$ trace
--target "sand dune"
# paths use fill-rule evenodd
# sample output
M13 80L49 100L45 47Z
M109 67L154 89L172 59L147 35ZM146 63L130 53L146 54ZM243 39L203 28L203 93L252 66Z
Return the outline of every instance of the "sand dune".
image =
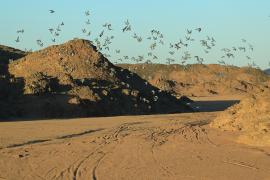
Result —
M270 108L269 110L270 102L270 90L245 98L240 102L240 103L228 109L220 114L211 124L211 126L217 128L228 131L237 131L241 133L240 137L238 139L239 142L251 145L260 146L270 146Z

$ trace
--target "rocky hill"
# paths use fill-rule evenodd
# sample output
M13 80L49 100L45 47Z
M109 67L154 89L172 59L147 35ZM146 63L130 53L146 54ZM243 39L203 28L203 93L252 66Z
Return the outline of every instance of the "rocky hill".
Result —
M14 109L10 108L12 104L12 100L15 100L17 96L18 92L16 89L20 89L13 83L14 78L9 74L8 69L8 65L9 63L26 55L26 53L20 50L5 46L0 45L0 109L1 107L0 113L0 117L6 116L14 113Z
M136 114L169 113L192 111L185 104L167 92L158 89L139 77L137 74L113 65L100 53L96 49L88 40L75 39L61 45L53 46L47 48L30 54L10 63L8 68L9 72L14 78L14 82L23 94L18 98L14 109L16 116L33 118L72 117L101 116Z
M189 96L202 96L225 95L244 95L263 91L265 88L269 88L267 82L270 78L263 71L256 69L245 67L241 68L233 66L223 66L214 64L206 65L201 65L197 64L184 66L178 65L149 64L121 64L118 66L128 69L133 72L138 74L144 79L150 82L152 85L164 90L168 91L178 96L184 95Z

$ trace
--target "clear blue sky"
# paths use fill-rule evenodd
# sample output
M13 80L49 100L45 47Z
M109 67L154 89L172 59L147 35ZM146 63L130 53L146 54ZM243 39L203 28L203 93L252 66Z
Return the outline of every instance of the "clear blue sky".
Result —
M8 45L22 49L27 48L40 49L36 44L37 39L44 41L46 47L51 45L51 37L48 28L55 27L63 21L65 24L57 43L61 43L66 41L75 37L84 38L88 38L83 35L81 30L85 25L86 18L84 12L88 9L91 13L90 19L91 23L90 28L93 33L90 38L93 39L102 29L101 25L107 22L112 23L114 31L110 33L116 37L112 46L111 58L112 62L120 56L113 53L114 49L121 49L121 55L146 55L148 45L145 39L142 44L137 43L131 38L132 34L121 33L124 22L127 18L131 22L134 32L144 37L148 36L151 29L155 28L161 31L164 35L167 43L166 47L161 47L154 52L161 58L157 62L165 62L166 57L168 57L168 46L169 42L175 42L184 37L186 29L193 29L199 27L203 28L202 33L193 35L196 40L204 39L207 35L215 37L218 45L207 55L202 52L202 49L195 45L188 49L192 55L199 55L206 59L206 63L217 63L222 55L220 49L224 47L229 48L242 45L241 38L246 39L250 44L254 45L254 52L240 53L235 59L227 60L228 63L243 66L253 61L264 69L269 67L270 55L270 0L264 0L172 0L137 0L135 1L127 0L48 0L44 1L32 0L7 0L0 3L0 44ZM17 35L16 31L23 28L25 31L19 44L15 42ZM55 14L48 14L50 9L56 10ZM245 55L251 56L253 60L247 60ZM181 53L175 56L181 57ZM190 64L195 60L190 60Z

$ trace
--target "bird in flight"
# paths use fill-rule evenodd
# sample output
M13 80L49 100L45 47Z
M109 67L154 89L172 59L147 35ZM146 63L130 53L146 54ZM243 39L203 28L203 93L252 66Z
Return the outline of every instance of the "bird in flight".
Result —
M229 58L234 58L235 57L234 54L230 53L228 53L225 55Z
M225 61L223 60L217 62L222 65L226 65Z
M86 17L87 16L90 16L90 11L89 10L85 12Z
M14 41L18 43L20 42L20 40L19 35L16 40Z
M249 44L249 48L252 52L254 49L253 45Z
M57 31L56 33L55 31L54 36L59 36L60 35Z
M59 26L55 29L59 32L61 31L61 30L60 26Z
M195 29L196 31L201 32L202 30L202 28L199 28Z
M44 44L43 43L41 40L38 40L36 41L39 46L42 47L43 47Z
M131 31L131 26L129 21L128 19L125 23L125 27L122 29L122 33L123 32Z
M52 14L56 12L54 10L50 10L48 11Z
M103 26L103 27L109 29L107 30L112 31L112 24L108 23L105 23Z
M102 37L104 34L104 29L99 35L99 37Z
M81 30L83 31L81 32L86 33L86 29L85 28Z
M17 30L17 33L24 33L24 29L20 29L22 30Z
M174 45L177 50L181 49L181 48L180 44L182 43L177 43Z
M90 24L90 19L88 19L85 23L87 24L85 25L90 25L91 23Z
M47 29L49 30L52 35L54 30L53 28L52 28Z
M190 34L188 35L192 34L192 30L188 30L187 28L187 34Z
M236 47L232 47L233 51L237 51L237 48Z
M242 42L245 43L248 41L246 39L242 39Z
M241 47L237 48L241 51L242 51L246 52L246 48L244 47Z
M204 59L199 57L200 56L195 56L196 61L200 64L203 64Z

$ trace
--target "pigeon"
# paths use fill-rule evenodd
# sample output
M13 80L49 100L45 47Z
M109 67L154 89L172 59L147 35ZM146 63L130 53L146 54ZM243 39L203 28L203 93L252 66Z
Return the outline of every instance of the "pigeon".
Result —
M196 31L201 32L202 30L202 28L199 28L195 29Z
M19 35L16 40L14 41L18 43L20 42L20 40Z

